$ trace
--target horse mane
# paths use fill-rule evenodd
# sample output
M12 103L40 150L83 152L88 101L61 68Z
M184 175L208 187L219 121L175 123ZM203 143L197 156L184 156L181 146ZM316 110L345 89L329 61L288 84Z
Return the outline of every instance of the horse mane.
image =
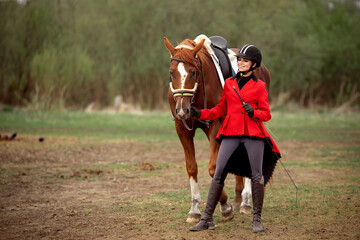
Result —
M180 46L188 46L193 49L196 45L195 41L188 39L184 39L178 46L180 50L176 52L175 56L172 57L176 58L180 58L185 62L195 67L199 70L200 70L195 58L194 58L193 54L191 50L185 47L179 47ZM212 58L211 57L207 50L205 46L203 46L199 51L197 54L197 58L201 66L202 65L209 65L211 61L207 60Z

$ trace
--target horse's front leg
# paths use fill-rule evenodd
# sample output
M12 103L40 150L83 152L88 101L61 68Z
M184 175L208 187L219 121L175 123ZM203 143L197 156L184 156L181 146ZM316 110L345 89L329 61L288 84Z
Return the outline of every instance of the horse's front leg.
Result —
M181 122L178 124L176 124L176 130L184 150L185 155L186 167L187 172L189 177L191 193L191 206L186 222L191 223L195 223L199 221L201 217L201 213L199 208L201 200L201 197L197 178L198 170L196 161L195 156L195 150L194 145L193 138L195 134L195 130L189 131L183 127Z
M213 128L210 128L208 132L204 132L207 134L210 144L210 160L208 168L210 176L213 177L215 173L216 167L216 163L220 144L216 141L216 137L217 131L214 131L214 129L218 129L213 125ZM234 214L232 206L228 201L228 197L225 191L223 190L219 200L220 204L220 211L222 215L222 219L225 221L229 221L233 218ZM220 124L220 122L214 122L213 124Z

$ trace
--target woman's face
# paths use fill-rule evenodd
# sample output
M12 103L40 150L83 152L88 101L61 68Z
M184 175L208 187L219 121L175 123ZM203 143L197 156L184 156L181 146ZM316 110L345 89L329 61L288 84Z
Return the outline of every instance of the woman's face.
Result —
M248 59L242 58L238 58L237 62L238 68L240 72L245 72L249 70L252 64L252 61Z

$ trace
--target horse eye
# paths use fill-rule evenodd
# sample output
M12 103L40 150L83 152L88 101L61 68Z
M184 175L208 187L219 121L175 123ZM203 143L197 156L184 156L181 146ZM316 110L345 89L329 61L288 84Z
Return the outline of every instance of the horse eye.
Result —
M197 71L194 70L190 72L190 78L195 78L197 74Z
M170 71L170 81L172 81L174 77L173 75L174 75L172 71Z

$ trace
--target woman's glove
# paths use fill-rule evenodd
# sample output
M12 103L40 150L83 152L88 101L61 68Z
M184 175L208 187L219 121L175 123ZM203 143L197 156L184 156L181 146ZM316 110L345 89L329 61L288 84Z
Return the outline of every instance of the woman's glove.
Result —
M191 106L191 111L190 112L191 116L196 116L194 117L200 118L201 114L201 111L199 110L195 107Z
M251 105L249 104L244 104L243 107L245 109L251 119L254 115L254 111Z

